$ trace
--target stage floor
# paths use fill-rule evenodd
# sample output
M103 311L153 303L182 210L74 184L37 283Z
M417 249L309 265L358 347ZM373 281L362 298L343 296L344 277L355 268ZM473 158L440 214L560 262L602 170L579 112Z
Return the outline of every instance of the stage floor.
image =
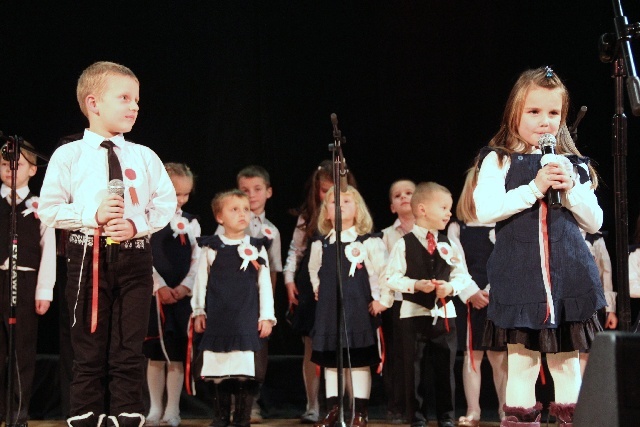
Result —
M260 424L252 424L252 426L265 427L280 427L305 426L304 424L300 424L297 419L266 419ZM35 421L29 421L29 427L61 427L66 426L66 422L63 420L33 420ZM210 423L210 419L190 419L182 421L181 427L206 427ZM405 426L408 424L390 424L386 423L382 420L370 420L369 425L377 427L392 427ZM500 423L496 422L481 422L480 427L498 427ZM437 427L437 421L431 421L428 427Z

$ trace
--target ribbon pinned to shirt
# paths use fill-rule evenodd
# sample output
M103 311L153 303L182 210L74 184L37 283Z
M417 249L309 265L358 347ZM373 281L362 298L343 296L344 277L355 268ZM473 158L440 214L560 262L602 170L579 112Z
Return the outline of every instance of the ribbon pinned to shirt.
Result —
M246 271L248 265L250 261L254 267L259 270L260 266L257 260L259 254L257 248L249 243L247 237L238 247L238 252L243 261L240 268L241 270Z
M366 249L364 245L360 242L354 241L345 247L345 254L349 262L351 263L349 271L349 276L352 277L354 276L356 268L360 269L366 257Z

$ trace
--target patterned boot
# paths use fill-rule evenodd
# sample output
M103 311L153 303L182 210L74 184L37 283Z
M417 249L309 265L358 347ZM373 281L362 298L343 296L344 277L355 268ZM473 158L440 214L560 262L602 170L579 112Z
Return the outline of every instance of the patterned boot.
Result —
M559 404L551 401L549 409L549 414L555 417L557 421L558 427L573 427L573 421L572 423L574 412L575 412L576 404Z
M535 406L530 408L514 407L510 407L504 404L505 417L501 422L500 427L540 427L540 422L542 406L541 402L536 402Z

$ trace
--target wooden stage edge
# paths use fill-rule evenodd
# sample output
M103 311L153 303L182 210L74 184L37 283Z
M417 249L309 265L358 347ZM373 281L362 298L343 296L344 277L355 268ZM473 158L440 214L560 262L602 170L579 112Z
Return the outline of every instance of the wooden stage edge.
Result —
M304 426L312 426L308 424L302 424L296 419L266 419L260 424L252 424L252 426L261 427L281 427ZM63 420L29 420L29 427L62 427L66 426L66 422ZM182 421L181 426L184 427L207 427L211 420L209 419L187 419ZM391 427L408 426L408 424L393 424L385 423L384 420L374 420L369 421L369 426L382 427ZM481 422L479 427L499 427L499 422ZM437 421L431 421L428 427L437 427Z

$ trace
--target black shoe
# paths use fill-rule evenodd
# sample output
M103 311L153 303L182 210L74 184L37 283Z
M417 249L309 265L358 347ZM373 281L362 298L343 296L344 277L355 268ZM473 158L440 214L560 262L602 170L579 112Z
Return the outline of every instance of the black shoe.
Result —
M106 418L104 414L97 416L93 412L89 412L82 415L75 416L71 417L66 420L69 427L101 427Z
M455 427L455 423L454 420L450 419L446 419L442 420L439 420L438 423L438 427Z
M120 413L117 417L109 416L109 421L113 423L115 419L115 427L143 427L145 422L145 418L142 414L136 413Z
M28 423L26 422L17 422L19 423L11 424L6 424L6 427L28 427Z

